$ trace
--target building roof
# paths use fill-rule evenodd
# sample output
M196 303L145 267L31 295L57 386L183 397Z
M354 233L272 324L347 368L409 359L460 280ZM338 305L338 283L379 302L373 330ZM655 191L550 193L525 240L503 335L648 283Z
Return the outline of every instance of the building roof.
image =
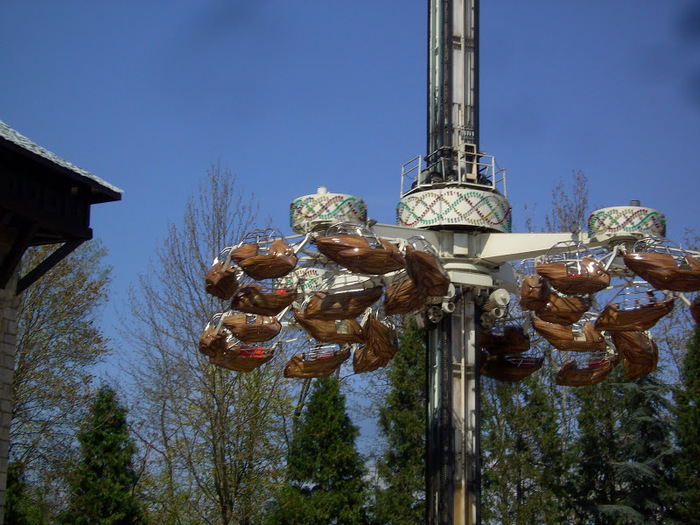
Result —
M30 246L61 244L54 252L18 280L15 292L19 294L84 242L92 238L93 234L90 224L90 209L93 204L120 201L123 191L91 173L63 159L41 147L0 121L0 249L0 288L6 288L20 264L23 255Z
M35 157L35 160L41 162L42 160L62 169L65 174L82 182L93 188L95 196L94 203L121 200L122 190L91 173L71 163L38 145L16 131L0 120L0 144L4 143L5 147L12 147L25 155Z

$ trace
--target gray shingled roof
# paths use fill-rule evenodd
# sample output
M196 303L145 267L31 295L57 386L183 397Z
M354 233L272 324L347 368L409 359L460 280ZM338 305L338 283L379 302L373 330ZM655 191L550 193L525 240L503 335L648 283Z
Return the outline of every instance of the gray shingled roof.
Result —
M87 179L105 188L117 193L122 194L122 190L103 180L91 173L71 163L40 146L36 144L7 125L7 124L0 120L0 138L8 141L25 150L41 157L57 165L69 170L79 177Z

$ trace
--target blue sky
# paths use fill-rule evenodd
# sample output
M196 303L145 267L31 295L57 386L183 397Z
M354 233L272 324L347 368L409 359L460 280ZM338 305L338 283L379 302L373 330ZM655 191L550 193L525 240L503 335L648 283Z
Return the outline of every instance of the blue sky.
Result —
M288 233L288 203L324 184L332 191L360 195L367 201L371 218L393 224L402 163L425 151L426 0L150 1L5 0L0 5L0 119L31 140L125 190L122 202L93 207L92 228L109 249L117 302L165 236L167 223L181 219L184 204L212 161L232 169L245 191L256 192L276 226ZM554 183L581 168L589 178L591 203L597 207L627 204L632 198L666 213L670 237L680 240L684 226L696 227L700 178L700 3L696 0L537 0L483 0L481 4L481 147L506 168L516 230L524 228L523 204L535 205L539 218L546 212Z

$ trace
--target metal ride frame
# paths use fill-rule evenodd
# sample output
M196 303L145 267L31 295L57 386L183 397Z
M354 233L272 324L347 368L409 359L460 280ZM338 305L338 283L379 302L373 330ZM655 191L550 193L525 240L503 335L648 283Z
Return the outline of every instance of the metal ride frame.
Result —
M665 219L661 213L633 202L630 206L613 207L595 211L590 217L588 233L511 233L511 208L506 198L505 170L497 170L493 157L480 151L478 140L478 0L429 0L428 81L428 119L427 156L417 156L402 166L401 189L396 225L371 224L372 235L402 246L418 233L433 246L452 283L449 295L424 305L417 317L426 329L427 366L426 455L426 523L465 525L480 524L480 381L479 358L481 331L502 312L518 285L518 275L510 262L541 256L560 243L578 243L593 250L607 250L603 263L611 275L632 279L632 274L622 263L621 253L632 250L636 240L648 237L664 239ZM306 276L293 285L303 297L320 288L312 268L320 256L309 248L311 240L337 221L368 225L366 205L357 196L328 193L323 187L316 194L299 197L290 205L291 227L299 236L287 237L302 264L295 275ZM323 262L325 270L352 286L364 278Z
M615 229L609 225L587 233L521 233L437 231L382 224L372 225L372 232L378 237L400 244L419 233L436 248L455 290L439 303L426 305L419 316L427 330L427 378L426 459L427 523L475 524L480 522L480 453L479 372L478 353L484 315L489 313L489 297L500 291L516 294L519 279L516 270L509 262L541 256L562 242L578 243L598 252L605 251L599 258L610 273L631 283L633 277L621 261L622 252L631 250L636 240L650 236L661 237L648 222L637 223L625 229ZM310 248L314 233L308 233L302 237L288 237L300 259L299 271L301 275L313 268L318 254ZM636 206L609 208L609 215L633 217L641 213L645 216L653 215L656 211ZM344 276L352 281L359 277L338 267L327 268L333 275ZM312 197L320 203L335 199L338 195L322 191ZM311 290L299 289L306 295L325 286L314 281L311 277ZM314 226L314 232L325 230L323 223Z

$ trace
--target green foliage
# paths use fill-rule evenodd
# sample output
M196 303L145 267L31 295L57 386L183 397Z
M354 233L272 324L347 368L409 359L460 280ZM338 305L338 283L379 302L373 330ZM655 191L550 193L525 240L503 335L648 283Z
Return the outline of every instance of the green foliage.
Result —
M61 522L73 524L89 524L116 525L140 523L144 522L142 510L134 492L138 477L133 465L135 446L130 434L126 418L127 411L119 403L114 390L107 386L103 386L96 392L90 413L83 427L78 434L81 456L70 479L70 499L68 508L61 517Z
M574 473L574 495L577 508L576 523L610 523L610 521L599 516L599 510L617 502L619 498L614 466L619 456L619 441L616 428L621 414L621 396L613 387L613 382L610 378L594 386L577 388L576 397L579 404L577 413L578 429L575 446L579 453L579 462Z
M653 374L635 382L627 381L618 367L605 381L594 386L575 389L573 398L557 396L562 390L545 371L514 384L494 382L484 378L482 385L482 518L485 523L565 523L607 525L635 523L669 523L672 515L669 488L672 462L670 409L667 385ZM563 399L568 412L575 414L576 424L569 430L564 416Z
M377 491L374 512L376 521L385 524L420 524L425 520L425 419L427 398L425 377L426 371L425 332L418 329L414 319L405 324L400 339L399 350L386 368L390 389L379 411L379 427L386 440L386 447L377 465L381 488Z
M670 492L672 455L669 388L655 373L635 381L628 381L618 368L611 377L596 386L578 390L577 395L580 405L577 418L579 423L576 446L581 454L573 484L573 491L577 508L575 523L610 525L621 523L669 523L672 515Z
M672 459L671 431L672 427L669 394L669 387L662 382L655 372L636 381L628 381L622 384L624 409L620 422L620 460L616 464L617 478L626 491L622 503L629 506L645 518L639 523L663 523L668 515L670 502L667 489L670 482Z
M316 380L292 440L287 460L288 482L275 502L267 518L269 524L345 524L349 525L364 523L366 496L363 461L354 444L360 431L351 421L346 411L345 396L341 394L338 380L333 377Z
M681 384L675 393L674 398L676 403L675 414L675 429L678 447L675 469L675 476L677 495L677 510L682 522L689 524L700 524L700 513L698 509L700 498L700 348L700 327L696 326L694 332L687 345L687 352L681 370Z
M485 378L482 382L481 411L482 419L482 518L485 523L555 523L563 521L568 508L565 499L558 500L563 493L567 467L559 430L561 425L560 416L553 403L554 397L549 394L541 374L530 377L517 383L504 383Z
M62 464L70 457L69 438L77 422L75 417L84 410L88 400L88 390L92 380L91 369L110 349L100 327L99 315L108 298L108 287L111 269L104 264L105 251L96 240L84 244L19 296L18 331L13 382L13 406L11 436L11 457L24 465L25 471L29 476L44 479L61 476ZM28 250L22 261L23 268L27 271L46 258L56 247L46 246Z
M25 480L23 464L16 462L11 462L8 466L6 492L5 525L27 525L32 522L30 516L35 509L35 504L31 501L30 490Z
M11 462L8 466L6 493L5 524L9 525L27 525L28 521L27 517L29 504L26 483L21 465L15 462Z
M25 465L19 462L14 461L9 463L8 468L6 492L5 525L40 525L54 522L54 507L56 503L50 504L46 501L49 496L41 485L29 483L27 479Z
M104 262L106 251L98 241L93 240L82 245L21 294L18 298L18 326L12 391L13 401L10 434L10 459L21 472L16 472L19 477L8 481L24 484L23 496L30 523L47 523L54 520L64 500L65 482L68 466L73 459L75 430L89 402L89 391L92 380L92 369L111 350L100 325L100 314L107 301L111 270ZM22 260L22 273L28 272L58 247L49 245L28 249Z

